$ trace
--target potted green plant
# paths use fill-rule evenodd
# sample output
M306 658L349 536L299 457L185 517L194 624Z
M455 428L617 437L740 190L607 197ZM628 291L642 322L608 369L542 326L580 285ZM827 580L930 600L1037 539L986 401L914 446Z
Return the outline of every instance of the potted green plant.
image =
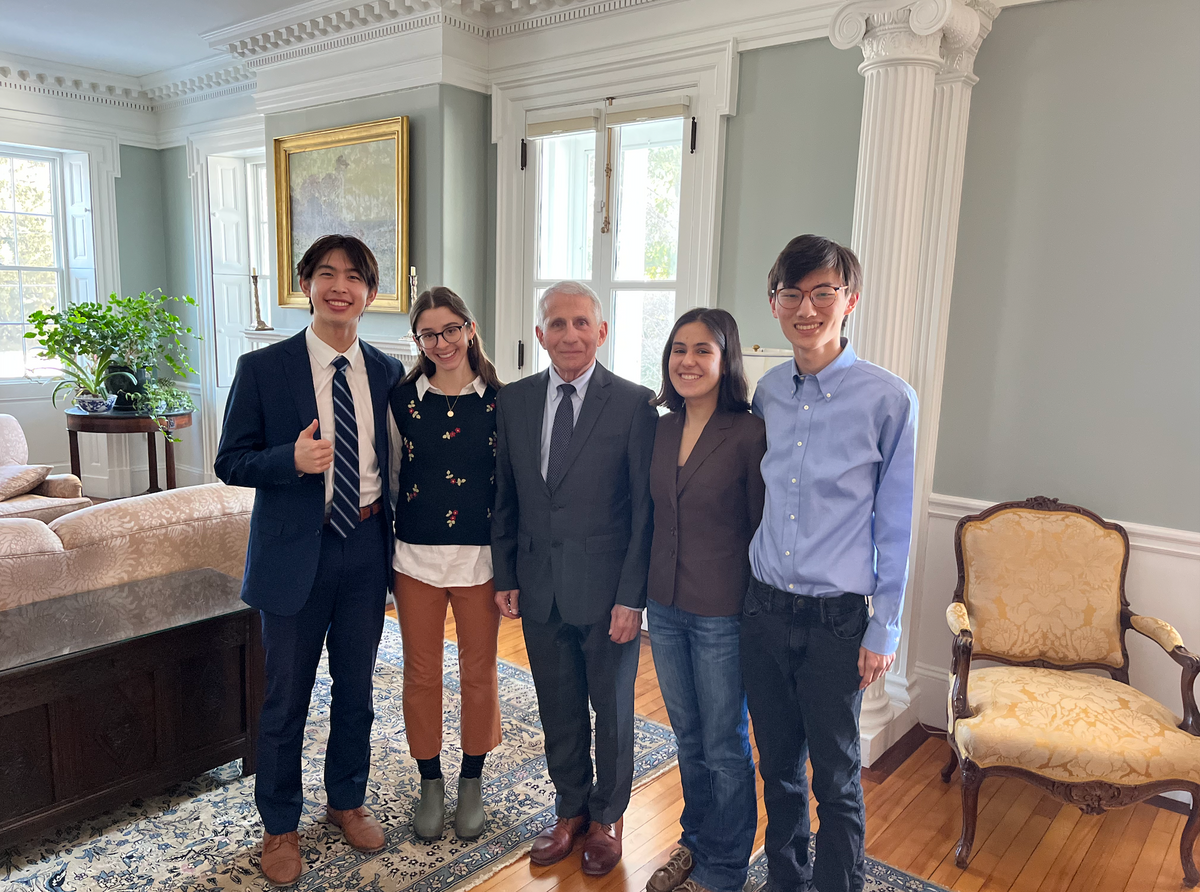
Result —
M73 305L63 311L48 313L39 310L31 313L28 320L34 330L25 333L26 338L36 339L43 349L38 353L43 358L60 360L62 369L61 376L52 393L52 403L57 406L57 397L64 391L69 391L80 408L92 413L108 411L117 397L109 389L112 383L124 384L136 381L133 374L126 371L113 374L111 367L116 351L112 345L114 325L112 311L103 304L90 302Z
M195 406L191 396L171 381L158 379L146 382L141 392L133 395L134 408L138 413L154 417L165 438L173 442L180 442L171 432L173 428L168 413L193 410Z
M123 385L113 388L118 391L117 409L134 410L136 406L135 396L143 391L147 382L155 379L159 362L165 362L174 374L182 378L189 372L197 372L190 364L185 336L196 336L171 309L183 304L196 307L195 299L187 295L177 298L164 295L160 288L150 292L142 292L136 297L111 295L107 305L113 312L115 328L113 345L117 352L116 368L134 374L136 381L133 387Z

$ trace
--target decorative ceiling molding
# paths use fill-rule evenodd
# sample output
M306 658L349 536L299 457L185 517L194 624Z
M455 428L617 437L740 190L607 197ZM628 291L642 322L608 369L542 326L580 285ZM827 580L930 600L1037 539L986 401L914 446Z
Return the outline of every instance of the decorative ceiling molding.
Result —
M307 55L392 36L399 33L439 25L450 25L482 39L490 39L672 0L375 0L342 8L325 3L308 3L289 12L309 17L290 21L277 15L264 17L202 35L214 49L221 49L255 67L287 61Z

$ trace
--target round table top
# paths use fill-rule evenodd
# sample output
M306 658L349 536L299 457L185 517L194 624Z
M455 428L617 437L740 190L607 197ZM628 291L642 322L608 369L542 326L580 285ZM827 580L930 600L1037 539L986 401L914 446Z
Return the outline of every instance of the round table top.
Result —
M168 411L159 416L140 415L132 412L111 411L103 413L88 413L76 407L65 410L67 431L105 433L152 433L160 430L159 418L164 419L167 430L173 430L191 427L193 410Z

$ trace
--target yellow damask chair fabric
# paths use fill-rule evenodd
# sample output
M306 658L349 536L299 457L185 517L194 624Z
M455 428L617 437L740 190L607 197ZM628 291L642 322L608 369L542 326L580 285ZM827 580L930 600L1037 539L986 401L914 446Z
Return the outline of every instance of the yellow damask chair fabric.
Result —
M979 787L986 776L1013 776L1034 783L1091 814L1134 803L1172 789L1190 792L1193 804L1182 835L1180 854L1187 886L1200 882L1192 851L1200 829L1200 718L1193 690L1200 659L1186 649L1178 633L1164 620L1132 614L1124 590L1129 547L1126 530L1082 508L1039 497L1022 502L1001 504L960 520L955 537L959 582L946 616L954 638L948 712L952 757L942 776L948 783L957 764L962 770L963 827L955 861L966 867L974 838ZM1157 642L1182 668L1183 718L1129 684L1129 662L1124 635L1131 629ZM1080 670L1105 670L1109 677ZM972 669L974 660L989 663Z

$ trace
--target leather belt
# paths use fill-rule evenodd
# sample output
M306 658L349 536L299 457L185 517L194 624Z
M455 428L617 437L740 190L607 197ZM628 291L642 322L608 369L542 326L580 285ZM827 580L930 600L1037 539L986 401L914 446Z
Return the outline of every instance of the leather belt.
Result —
M372 516L380 513L383 510L382 497L371 504L360 508L359 522L363 522ZM324 521L325 525L330 525L330 518L327 516Z

